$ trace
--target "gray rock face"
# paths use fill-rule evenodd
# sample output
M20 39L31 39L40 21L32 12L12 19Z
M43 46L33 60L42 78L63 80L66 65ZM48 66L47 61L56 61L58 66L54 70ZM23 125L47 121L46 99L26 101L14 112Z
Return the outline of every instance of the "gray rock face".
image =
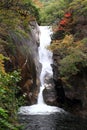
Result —
M55 90L52 76L51 76L48 74L47 74L44 82L45 82L44 86L45 84L45 89L43 91L43 97L46 104L53 106L57 106L57 99L56 90Z
M53 70L53 78L55 82L55 87L57 94L57 102L61 104L60 106L64 107L65 109L73 111L77 114L78 112L79 116L81 114L87 116L87 67L81 67L81 63L78 64L78 67L80 71L75 75L73 75L70 77L69 77L67 81L63 81L65 80L62 78L61 78L59 69L60 65L60 60L64 58L64 55L61 54L57 51L59 50L54 50L53 55L53 66L52 64ZM73 25L72 23L72 26L69 26L67 25L64 31L66 32L68 27L71 31L71 33L74 37L74 41L78 41L77 42L82 40L86 38L87 36L87 17L82 16L78 16L75 23L75 20ZM86 48L87 47L86 45L85 47L85 54L87 53L87 49ZM60 85L60 81L61 79L62 83ZM86 44L87 43L86 41L85 45ZM81 33L78 33L79 32ZM57 36L58 38L58 35Z
M24 38L24 42L22 47L21 45L19 51L21 51L21 52L24 56L26 60L26 64L28 68L27 74L28 73L30 73L31 76L26 78L28 79L25 82L24 87L28 88L30 89L26 89L25 93L27 93L28 97L30 103L28 104L33 104L37 102L38 92L39 92L40 80L39 80L41 69L41 64L39 63L39 59L38 48L40 43L39 42L39 36L40 30L39 32L39 27L36 22L37 21L32 21L34 22L30 23L31 32L30 30L29 35L29 39L27 39L26 42ZM30 84L27 84L29 79L30 81L32 78L32 84L29 85ZM22 51L23 49L24 51L24 52ZM27 85L25 85L26 83ZM27 86L29 87L26 87Z
M64 88L64 89L66 97L72 100L75 100L76 98L77 102L77 103L81 103L79 105L83 106L82 107L82 108L86 108L87 106L87 77L86 73L87 75L87 71L85 68L84 71L73 77L69 80L69 84L70 83L72 87L69 88L68 86L68 89L66 85Z
M53 87L49 85L46 87L45 88L43 91L43 94L44 100L47 105L56 106L57 106L57 102L56 97L57 99L56 94L56 93Z
M62 107L68 110L69 111L73 112L82 116L85 115L85 116L87 115L86 111L87 107L87 70L86 68L82 71L76 75L75 75L68 80L67 83L63 82L62 81L58 70L59 68L59 62L61 58L60 56L59 58L58 52L55 51L53 55L53 57L54 61L52 66L53 68L53 75L55 86L56 91L57 95L57 102L58 106Z
M29 30L26 34L26 32L24 28L20 27L19 28L19 32L15 33L17 32L9 30L9 34L12 40L12 46L14 47L13 50L10 50L7 46L6 44L4 47L6 52L0 52L2 53L9 57L10 59L9 63L5 63L5 66L7 71L16 69L20 69L21 70L21 74L22 78L20 85L24 94L25 94L27 99L29 103L29 104L33 104L37 102L37 98L39 90L40 82L39 77L41 70L41 64L39 62L38 48L39 44L39 32L40 34L38 23L37 25L36 21L32 21L29 26ZM22 31L25 32L25 33L21 33ZM26 35L27 33L27 37Z

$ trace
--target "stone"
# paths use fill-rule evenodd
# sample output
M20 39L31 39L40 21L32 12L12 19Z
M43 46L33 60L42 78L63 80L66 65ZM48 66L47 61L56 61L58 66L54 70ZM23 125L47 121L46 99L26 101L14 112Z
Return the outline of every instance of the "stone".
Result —
M57 102L60 107L62 107L68 111L70 111L81 116L83 115L87 116L87 85L87 67L83 68L80 68L80 73L79 71L77 75L73 75L66 81L68 82L64 82L60 75L59 68L60 64L59 63L62 58L62 55L59 55L59 52L56 50L54 50L53 55L53 64L52 66L53 70L53 74L54 84L57 95ZM71 33L74 37L74 40L78 42L87 37L87 17L82 15L77 14L76 19L77 20L73 19L71 20L73 20L71 24L72 25L67 25L64 31L66 32L69 31L70 29L70 35ZM57 39L58 39L63 36L59 36L56 34ZM46 92L47 94L47 90L45 90ZM61 33L60 35L62 35ZM68 30L67 29L68 27Z
M55 98L57 98L55 90L52 88L45 87L45 89L43 91L43 96L44 100L47 105L56 106L57 106L57 99ZM49 86L49 85L48 84L48 86Z
M9 34L12 40L12 43L14 47L13 49L14 49L12 53L11 47L10 49L7 44L1 46L0 53L4 54L5 56L9 57L10 60L9 61L5 61L5 68L7 72L19 69L21 70L21 74L22 78L19 84L21 88L22 94L26 93L26 97L28 104L29 105L34 104L38 101L37 100L40 84L40 80L39 78L41 70L41 64L39 62L39 56L38 52L39 42L39 34L40 32L38 24L37 25L36 21L32 21L29 26L30 30L30 31L26 33L30 36L28 37L27 37L20 33L20 39L14 32L10 31L9 30ZM19 27L19 30L23 31L25 30L21 27Z
M56 106L57 106L57 97L56 92L54 86L53 80L52 76L48 73L45 77L45 81L44 79L45 84L44 85L45 89L43 91L43 97L44 101L47 105Z

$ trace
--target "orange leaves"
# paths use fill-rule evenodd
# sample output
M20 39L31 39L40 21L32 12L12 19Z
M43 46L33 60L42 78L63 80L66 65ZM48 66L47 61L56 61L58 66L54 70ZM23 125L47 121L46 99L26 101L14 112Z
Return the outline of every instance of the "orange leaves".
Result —
M66 12L68 13L65 13L64 17L60 22L60 26L58 27L62 26L64 26L68 25L69 21L70 23L71 16L72 16L70 12Z
M66 35L64 39L62 41L63 46L65 43L67 46L71 46L74 40L73 36L71 35Z
M1 53L0 56L0 71L3 73L5 73L4 62L4 57Z
M71 17L71 13L69 12L67 12L64 16L67 18Z
M8 60L10 59L6 57L1 54L0 55L0 73L1 71L4 75L5 73L5 69L4 64L4 60Z
M58 26L54 27L53 30L55 32L62 31L66 31L67 26L72 22L72 14L70 12L66 12L68 13L65 13L64 17L58 24Z
M65 37L61 40L53 40L51 45L49 46L48 47L49 50L53 51L58 50L60 52L64 51L62 52L66 53L69 51L70 51L71 47L75 46L74 43L74 39L73 35L65 35Z
M60 25L65 26L67 23L68 25L68 19L64 18L65 19L61 20Z

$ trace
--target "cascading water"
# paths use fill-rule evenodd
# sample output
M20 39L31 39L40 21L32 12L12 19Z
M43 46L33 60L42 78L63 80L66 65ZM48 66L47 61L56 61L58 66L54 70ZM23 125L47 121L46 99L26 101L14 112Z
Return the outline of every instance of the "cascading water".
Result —
M41 82L40 92L38 98L38 103L36 105L21 107L19 113L19 120L21 124L22 124L24 128L23 130L87 130L87 120L82 119L74 116L69 113L68 113L57 107L55 107L49 106L44 103L42 94L44 87L45 76L48 72L51 76L52 74L52 70L50 65L52 62L52 54L44 47L50 44L50 33L51 33L49 28L47 27L40 27L41 33L40 40L41 46L40 44L39 51L40 61L42 65L42 70L40 78Z
M40 59L39 60L42 65L42 69L40 77L41 84L40 91L38 98L38 104L40 104L44 103L42 94L44 87L44 83L45 85L44 79L46 75L46 74L50 73L48 74L53 75L51 66L52 62L52 52L51 52L45 48L49 45L50 45L51 40L50 36L51 32L50 28L46 27L48 26L43 27L45 26L41 27L40 28L41 32L40 41L39 53L39 57Z
M50 28L47 26L41 26L40 29L41 33L40 40L39 55L39 59L41 64L42 64L42 71L40 77L41 84L40 91L38 98L38 100L37 104L30 106L25 106L20 108L19 113L19 114L34 115L42 114L46 115L44 114L49 114L51 113L63 111L61 108L50 106L45 104L43 98L42 94L44 87L45 84L44 81L46 74L48 74L52 75L52 69L50 64L52 64L52 54L48 49L47 51L46 46L50 45L51 40L50 36L51 32Z

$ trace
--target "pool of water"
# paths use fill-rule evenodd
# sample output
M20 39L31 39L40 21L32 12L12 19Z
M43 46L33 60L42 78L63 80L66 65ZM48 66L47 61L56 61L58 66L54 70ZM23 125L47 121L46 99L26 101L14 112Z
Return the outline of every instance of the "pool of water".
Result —
M85 119L81 119L83 118L76 117L68 113L64 113L66 112L62 113L55 113L47 115L19 115L19 121L23 126L24 124L24 126L23 130L87 130L87 120Z

